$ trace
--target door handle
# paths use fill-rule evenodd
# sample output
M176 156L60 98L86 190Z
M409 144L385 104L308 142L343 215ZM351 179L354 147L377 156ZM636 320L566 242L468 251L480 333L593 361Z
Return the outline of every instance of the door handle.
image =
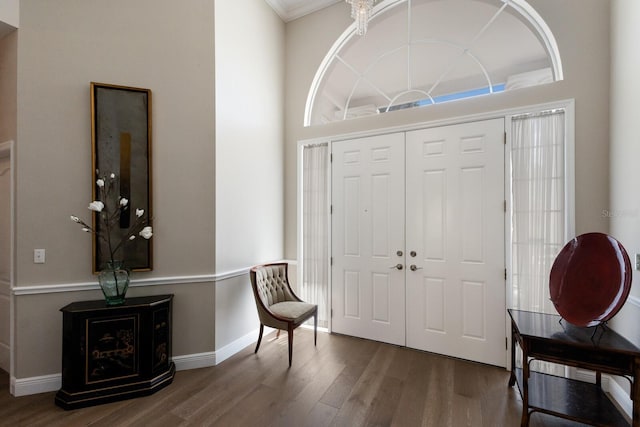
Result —
M418 270L423 268L421 267L417 267L417 266L413 264L409 267L411 271L414 271Z
M390 269L394 269L401 270L403 269L403 265L400 263L399 263L394 266L390 267Z

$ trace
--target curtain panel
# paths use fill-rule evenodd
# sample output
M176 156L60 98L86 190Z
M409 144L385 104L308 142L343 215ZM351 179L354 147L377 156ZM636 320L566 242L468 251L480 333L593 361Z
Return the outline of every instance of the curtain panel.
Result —
M318 305L318 327L328 328L329 310L329 291L328 287L329 279L329 257L328 234L330 217L329 212L328 170L329 164L328 143L313 145L308 145L303 148L303 213L302 283L300 287L301 299Z

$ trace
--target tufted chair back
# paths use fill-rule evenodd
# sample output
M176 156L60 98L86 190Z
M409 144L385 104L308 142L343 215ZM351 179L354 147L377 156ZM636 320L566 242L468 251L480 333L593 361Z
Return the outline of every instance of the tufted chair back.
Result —
M255 274L255 284L258 295L264 305L268 307L274 304L286 301L298 301L292 294L288 281L288 272L287 270L288 264L284 263L282 264L276 264L266 265L256 269Z

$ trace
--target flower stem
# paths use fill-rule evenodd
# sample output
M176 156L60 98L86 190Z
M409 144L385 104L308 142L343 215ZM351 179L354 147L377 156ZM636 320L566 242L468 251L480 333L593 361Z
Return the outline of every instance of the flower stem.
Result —
M116 290L116 296L120 297L120 293L118 283L118 279L115 268L112 261L112 273L114 277Z

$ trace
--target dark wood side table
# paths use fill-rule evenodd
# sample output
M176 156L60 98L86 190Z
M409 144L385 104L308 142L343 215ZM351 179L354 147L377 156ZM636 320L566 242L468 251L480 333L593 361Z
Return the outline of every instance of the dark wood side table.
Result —
M172 295L128 298L122 306L107 306L104 300L75 302L62 308L63 323L62 387L55 396L55 403L65 409L72 409L152 394L172 382L175 372L175 364L171 361L172 317Z
M601 373L625 376L631 380L631 398L633 402L633 415L632 426L640 427L640 349L612 330L606 327L590 328L578 327L570 324L559 316L532 312L509 309L512 331L511 374L508 386L518 385L523 401L521 426L527 426L531 413L540 412L596 426L628 426L629 424L601 389ZM589 370L596 371L596 383L592 384L556 376L532 372L529 365L531 361L536 359ZM521 347L523 354L523 369L516 368L515 359L516 342Z

